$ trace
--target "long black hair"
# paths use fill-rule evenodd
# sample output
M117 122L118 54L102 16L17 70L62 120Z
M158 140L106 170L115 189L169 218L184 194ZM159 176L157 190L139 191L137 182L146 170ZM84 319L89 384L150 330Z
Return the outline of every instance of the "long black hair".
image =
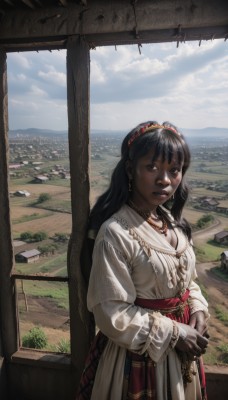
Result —
M183 163L182 172L182 180L175 193L173 201L165 203L163 206L169 209L177 224L185 233L191 239L191 228L187 221L181 217L184 206L188 198L189 189L185 181L184 176L190 164L190 153L189 148L183 136L176 127L167 121L163 123L161 128L157 128L137 136L137 132L149 125L158 125L157 121L149 121L140 124L128 133L122 142L121 151L121 158L113 171L109 187L98 199L91 211L89 223L89 228L98 231L103 222L120 209L124 204L128 202L131 192L129 192L129 179L126 170L126 164L129 159L134 170L136 166L138 159L146 155L152 149L154 149L154 160L161 156L163 160L167 159L170 164L174 153L178 158L178 162ZM129 144L129 140L134 137L134 140Z

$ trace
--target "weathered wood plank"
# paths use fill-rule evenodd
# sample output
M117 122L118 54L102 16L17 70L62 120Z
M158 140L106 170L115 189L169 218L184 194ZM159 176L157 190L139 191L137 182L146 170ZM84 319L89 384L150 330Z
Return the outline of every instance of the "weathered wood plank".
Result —
M81 265L80 255L87 226L89 211L89 104L89 84L90 70L89 51L88 44L82 39L78 37L72 37L68 39L67 50L67 87L68 109L69 133L69 148L71 179L72 221L72 234L69 247L68 256L68 264L70 307L72 359L73 366L76 366L78 371L82 371L89 346L89 315L86 305L86 291L81 272Z
M17 40L21 43L28 41L36 43L37 39L56 37L64 39L72 35L84 35L98 46L97 35L100 35L99 45L105 44L106 35L112 35L110 42L118 44L126 43L129 38L136 43L143 42L142 32L147 32L147 38L148 42L167 41L172 41L173 31L181 26L185 36L185 40L195 40L191 35L196 30L202 35L208 32L207 36L220 38L228 35L228 2L224 0L208 0L205 4L205 0L199 0L193 4L191 0L161 0L155 3L148 0L142 0L135 3L135 9L129 0L105 1L99 0L88 3L87 7L69 2L68 7L52 7L33 10L26 10L18 12L12 11L6 14L2 19L0 27L0 43L7 48L7 43ZM167 35L171 29L171 36ZM164 29L166 34L161 35Z
M8 104L7 81L7 76L6 55L0 48L0 189L0 211L1 209L0 218L0 313L2 341L3 352L4 356L9 358L17 349L17 329L14 285L11 279L11 273L14 262L13 247L12 243L10 217L9 197L8 166L9 149L8 140Z

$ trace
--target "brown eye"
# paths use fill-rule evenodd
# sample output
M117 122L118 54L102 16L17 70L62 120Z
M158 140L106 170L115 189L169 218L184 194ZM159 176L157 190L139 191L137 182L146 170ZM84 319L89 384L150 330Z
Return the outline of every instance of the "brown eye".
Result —
M154 164L148 164L146 167L148 171L152 171L156 170L156 165Z
M172 168L170 172L174 175L176 176L177 175L181 172L182 169L179 167L175 167L173 168Z

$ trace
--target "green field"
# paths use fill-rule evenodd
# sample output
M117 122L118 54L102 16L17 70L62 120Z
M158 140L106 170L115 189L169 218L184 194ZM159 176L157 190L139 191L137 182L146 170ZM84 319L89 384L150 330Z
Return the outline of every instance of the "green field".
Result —
M44 231L48 237L47 241L30 244L29 249L54 242L50 238L58 232L70 234L72 226L70 180L63 179L54 177L43 184L34 184L33 179L35 173L31 165L22 168L16 174L30 173L31 177L10 178L10 193L19 190L27 190L32 195L27 198L16 197L11 194L10 201L13 237L18 239L22 232L30 231L34 233L38 231ZM57 343L60 338L69 339L69 326L66 327L65 322L69 317L69 301L68 284L60 282L51 282L32 280L24 280L23 283L17 279L20 329L22 336L34 326L41 325L49 336L49 343ZM208 184L227 183L228 177L227 166L217 162L203 161L193 161L190 169L187 173L187 178L192 184L191 196L198 198L204 196L212 197L221 201L224 207L228 206L227 192L213 191L207 188ZM106 151L105 145L96 158L92 157L90 165L90 185L91 189L90 200L92 205L97 197L108 187L112 170L119 160L117 151ZM21 263L15 263L15 272L23 274L49 274L53 276L65 277L67 273L67 244L59 244L56 252L45 257L41 257L39 261L33 264ZM200 243L196 250L198 262L206 262L217 260L219 265L220 254L225 248L214 243L210 239ZM197 210L193 208L193 204L189 204L184 211L184 215L193 226L205 214L205 210ZM65 158L59 161L43 160L39 174L48 173L57 164L64 165L68 170L69 164L69 159ZM206 356L210 364L218 361L218 355L222 352L215 346L215 350L210 351ZM50 194L50 199L38 204L37 201L41 193L46 193ZM221 220L221 229L228 225L228 219L224 216L219 216L213 213L215 217ZM224 310L219 309L218 318L225 318ZM15 248L15 253L19 252L19 248ZM28 303L28 310L26 310L26 299Z

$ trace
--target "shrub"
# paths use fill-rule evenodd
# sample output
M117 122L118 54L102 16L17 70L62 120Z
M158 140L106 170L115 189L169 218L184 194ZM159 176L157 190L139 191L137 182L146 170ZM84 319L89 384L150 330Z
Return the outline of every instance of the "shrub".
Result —
M54 243L54 244L39 246L38 245L38 250L42 253L40 254L44 254L48 255L50 253L54 254L57 249L58 249L58 245Z
M46 335L43 330L39 327L35 327L31 329L30 329L28 333L22 338L22 346L24 347L38 349L42 349L46 347L48 342L47 339Z
M208 225L212 222L214 221L214 216L210 214L206 214L204 215L198 220L196 224L197 228L200 228L201 229Z
M46 232L42 231L38 231L40 232L36 232L33 236L33 240L37 242L47 239L47 235Z
M225 308L224 310L222 307L217 306L215 309L216 317L226 326L228 326L228 313Z
M69 238L69 235L64 233L55 233L54 238L53 236L54 241L66 243L64 242L67 242Z
M226 364L228 364L228 344L223 343L219 346L217 346L217 349L222 353L219 358L219 360Z
M51 346L51 350L55 352L66 353L70 353L70 340L62 339L55 345Z
M41 193L38 198L37 201L38 205L40 203L42 203L46 201L51 199L51 195L47 193Z
M29 240L31 240L33 236L33 234L31 232L27 231L22 233L21 232L20 239L24 241Z

